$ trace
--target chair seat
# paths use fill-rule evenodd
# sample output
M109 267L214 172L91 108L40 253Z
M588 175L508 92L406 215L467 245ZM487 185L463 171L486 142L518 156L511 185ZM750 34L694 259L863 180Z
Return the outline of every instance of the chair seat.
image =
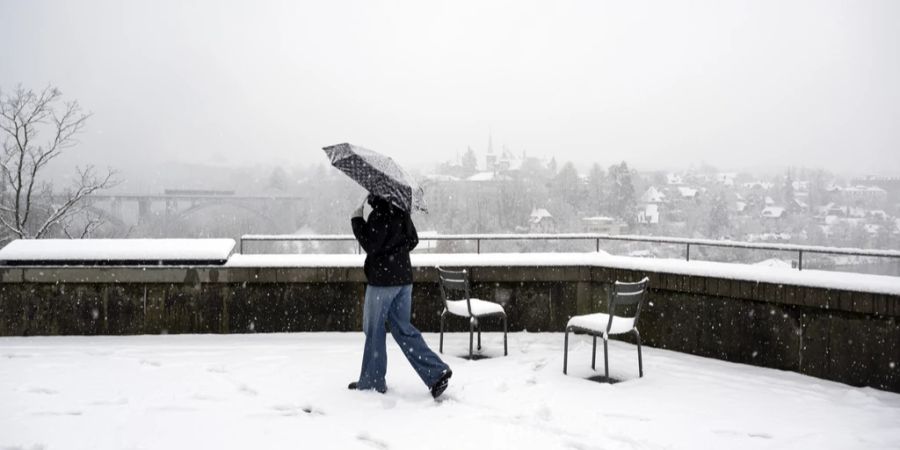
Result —
M470 298L472 313L475 317L487 315L502 313L504 312L503 307L499 304L474 298ZM455 301L446 301L447 310L452 314L460 316L469 317L469 311L465 300L459 300Z
M586 315L574 316L568 322L567 327L575 327L591 331L600 334L605 334L609 321L610 316L605 313L595 313ZM634 328L634 318L628 317L613 316L612 325L608 334L621 334L629 332Z

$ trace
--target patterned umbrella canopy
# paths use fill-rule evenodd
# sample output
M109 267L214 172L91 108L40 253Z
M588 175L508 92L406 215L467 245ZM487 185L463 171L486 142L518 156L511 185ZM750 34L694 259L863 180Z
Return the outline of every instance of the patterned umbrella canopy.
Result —
M334 145L322 148L330 159L332 164L371 193L385 199L408 212L415 210L428 212L424 201L424 191L407 172L400 167L392 158L368 149L346 143Z

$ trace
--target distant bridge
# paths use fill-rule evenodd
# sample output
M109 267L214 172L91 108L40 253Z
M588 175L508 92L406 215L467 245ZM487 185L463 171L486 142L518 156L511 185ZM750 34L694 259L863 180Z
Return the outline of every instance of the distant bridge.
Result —
M268 222L274 223L277 216L287 215L295 217L301 203L306 201L307 197L290 195L236 195L234 191L167 189L161 194L107 193L93 194L86 198L87 208L109 222L118 225L139 225L145 223L154 216L164 215L167 219L178 220L212 207L225 206L250 212Z

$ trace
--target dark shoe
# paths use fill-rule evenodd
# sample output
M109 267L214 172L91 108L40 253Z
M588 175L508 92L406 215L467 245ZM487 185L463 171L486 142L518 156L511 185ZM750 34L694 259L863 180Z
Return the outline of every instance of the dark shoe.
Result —
M348 385L348 389L353 390L358 390L358 382L352 382ZM382 390L383 389L369 389L371 390L375 390L378 392L383 394L387 392L387 388L386 387Z
M437 398L447 389L449 380L452 375L452 370L448 369L443 371L440 377L435 384L431 386L430 391L433 398Z

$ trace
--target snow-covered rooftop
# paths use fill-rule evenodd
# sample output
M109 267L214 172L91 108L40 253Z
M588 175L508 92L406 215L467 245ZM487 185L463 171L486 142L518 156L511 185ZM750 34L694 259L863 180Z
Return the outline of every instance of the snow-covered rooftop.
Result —
M358 376L364 335L357 333L334 333L0 338L0 448L93 449L273 449L316 448L355 449L698 449L808 448L812 449L895 448L900 439L900 394L849 386L789 372L737 364L647 347L643 347L644 378L638 378L635 346L619 341L609 342L610 377L622 381L612 385L589 380L600 373L590 370L591 340L570 335L569 375L562 374L563 335L559 333L510 333L508 357L502 357L502 333L485 332L482 337L486 359L469 361L459 357L467 353L468 334L451 332L446 338L443 357L455 372L441 401L433 400L394 342L388 338L388 393L350 391L345 386ZM438 334L425 333L428 343L436 350ZM598 368L602 368L602 349L598 350Z
M771 218L781 218L784 213L785 209L784 207L772 206L767 206L762 210L761 215L762 217Z
M547 210L543 208L534 208L530 215L530 222L535 224L540 222L545 219L552 219L553 217L551 213Z
M657 189L651 185L644 193L640 198L641 203L660 203L665 201L665 194Z
M491 171L477 173L467 178L468 181L487 181L504 180L508 180L512 179L509 176L501 174L497 172Z
M686 187L679 187L678 190L680 194L683 198L694 198L698 192L698 189Z

